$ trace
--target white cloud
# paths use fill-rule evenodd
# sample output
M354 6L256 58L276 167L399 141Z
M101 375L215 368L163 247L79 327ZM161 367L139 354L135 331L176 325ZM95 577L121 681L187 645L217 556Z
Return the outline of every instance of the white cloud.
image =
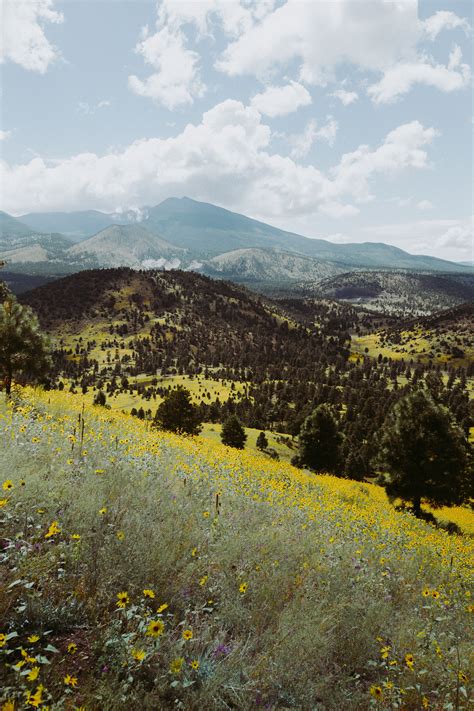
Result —
M0 129L0 141L8 140L10 137L12 132L11 131L3 130Z
M145 269L162 269L166 271L179 268L181 264L181 259L175 258L168 260L165 258L160 258L158 259L147 259L142 262L142 267Z
M287 86L270 86L263 92L253 97L251 101L251 105L256 108L259 112L272 118L278 116L286 115L295 111L300 107L309 105L312 101L310 93L302 84L292 81Z
M48 40L44 32L44 24L49 23L62 23L63 15L53 9L55 0L1 0L1 12L2 28L0 34L0 62L13 62L28 70L44 74L59 55L58 51Z
M111 106L111 102L107 100L103 100L95 104L91 105L86 102L79 102L77 106L77 112L82 115L93 115L102 108L106 108Z
M335 217L355 215L358 210L357 204L371 199L373 182L381 176L395 175L404 170L425 168L429 163L425 148L435 137L436 131L417 122L402 125L390 132L377 148L361 145L354 152L343 155L337 165L326 174L314 165L305 165L270 150L272 132L256 109L228 99L204 113L200 123L187 125L176 137L166 139L154 138L136 141L122 151L99 156L93 153L78 154L67 159L47 162L37 156L27 164L10 166L4 161L0 161L3 209L14 214L31 211L87 209L94 208L112 212L119 209L126 210L140 204L154 204L171 195L188 195L271 220L282 216L314 215L318 212Z
M440 32L445 29L452 30L452 29L461 28L468 32L470 28L468 21L464 18L462 18L450 11L437 11L436 13L420 23L424 31L430 40L435 40Z
M359 97L357 92L353 91L349 91L342 89L340 89L335 91L330 95L340 100L344 106L348 106L358 100Z
M331 234L324 237L324 239L331 242L335 244L344 244L349 243L353 241L351 237L346 234L342 233L334 233L336 234Z
M414 85L421 84L435 87L444 92L450 92L467 87L470 81L471 74L469 65L461 63L462 55L460 48L455 46L449 57L448 66L433 63L429 58L423 57L411 62L402 62L394 65L387 70L379 82L370 86L368 92L375 104L393 103L411 90Z
M152 66L156 71L143 81L134 75L129 76L128 82L131 90L138 95L150 98L162 104L167 108L172 110L182 105L192 103L194 98L203 94L204 88L199 75L198 61L199 57L197 53L186 48L186 40L182 31L165 25L154 34L148 35L148 29L144 28L142 41L136 46L136 52L142 55L146 63Z
M434 205L430 201L425 199L425 200L420 201L417 203L417 207L421 210L428 210L433 209Z
M328 123L318 129L316 120L310 120L301 134L296 134L289 137L289 140L293 147L290 154L292 158L302 158L308 154L316 140L327 142L331 146L334 144L338 128L338 123L330 117L328 117Z

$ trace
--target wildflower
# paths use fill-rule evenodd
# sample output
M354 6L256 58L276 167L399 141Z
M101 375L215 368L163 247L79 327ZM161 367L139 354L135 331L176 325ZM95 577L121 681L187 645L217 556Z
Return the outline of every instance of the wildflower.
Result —
M58 521L53 521L49 527L48 531L47 532L44 537L49 538L61 532L61 530L58 525Z
M31 670L26 677L28 681L32 681L36 680L38 676L40 671L40 667L38 666L34 666Z
M199 584L200 586L204 586L206 583L208 579L208 575L205 575L200 579Z
M7 700L2 706L2 711L15 711L15 702L11 700Z
M412 654L406 654L405 657L405 663L408 668L412 670L414 667L414 658Z
M40 635L34 634L29 636L28 635L27 641L28 639L28 642L32 643L32 644L36 642L40 639Z
M191 668L196 671L199 669L200 664L198 660L192 660L190 663Z
M25 695L27 699L26 704L35 708L39 708L39 707L43 702L42 694L44 690L43 684L40 684L34 693L27 691Z
M183 631L182 636L185 641L188 641L192 639L193 637L193 632L190 630L188 629Z
M423 597L429 597L430 595L430 590L428 588L424 588L422 592Z
M123 541L125 537L125 535L123 531L118 531L116 535L117 539L121 541Z
M148 625L146 633L147 636L155 637L155 638L160 636L163 634L165 625L161 620L154 620L156 621L151 621Z
M422 708L426 709L429 708L429 699L425 696L422 697L421 705L422 703Z
M390 646L384 646L386 647L382 647L381 650L380 649L382 659L387 659L389 655L389 652L391 648Z
M474 611L474 605L471 604L466 607L467 612L469 613L473 613Z
M76 653L78 648L76 643L72 642L68 644L67 648L67 652L72 655Z
M174 674L178 674L181 672L184 662L184 658L180 657L178 657L171 662L170 667L170 672Z
M40 441L38 437L32 437L31 442L34 443L39 443L39 441Z
M459 671L458 674L458 678L462 683L466 683L468 682L468 678L466 674L461 671Z
M389 681L385 681L384 683L384 687L389 690L393 688L394 686L393 682Z
M146 656L146 652L144 650L136 649L132 649L131 651L132 657L133 657L135 661L141 662Z
M196 557L198 554L198 550L196 547L192 549L191 554L192 557Z
M72 676L68 674L64 677L64 684L69 687L74 688L78 685L78 681L77 677Z
M105 470L103 469L95 469L95 474L100 475L104 474L105 472Z
M153 590L149 589L144 589L143 592L144 597L151 599L153 599L155 598L155 594Z
M433 590L431 594L433 598L434 599L438 599L440 597L440 593L436 590Z
M208 511L204 511L203 513L203 517L208 518L210 516L210 512Z
M103 508L99 509L99 514L101 515L105 515L107 512L107 507L101 507Z
M1 508L7 505L9 500L8 498L3 498L1 499L0 500L0 508Z
M3 490L8 491L10 491L13 487L13 482L10 480L6 480L3 484L2 486Z
M128 592L124 591L123 592L119 592L117 595L117 602L116 604L118 608L124 609L129 602L130 602Z
M239 587L239 592L244 595L248 588L248 583L246 582L242 583L241 583Z
M163 611L169 607L170 606L166 603L163 603L163 604L159 606L157 610L157 614L159 614L163 612Z
M374 698L378 699L382 699L383 697L383 692L381 687L379 686L374 685L370 687L370 693Z

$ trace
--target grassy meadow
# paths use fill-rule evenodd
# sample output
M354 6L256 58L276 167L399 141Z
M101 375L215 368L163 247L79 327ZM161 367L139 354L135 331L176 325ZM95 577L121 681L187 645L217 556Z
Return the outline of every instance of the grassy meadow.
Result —
M0 472L3 563L0 602L0 697L4 711L23 708L76 709L407 709L468 709L472 685L469 624L474 610L469 588L472 578L474 515L468 508L446 509L435 515L459 525L464 535L451 535L392 507L381 487L328 476L317 476L249 451L239 452L205 438L184 438L151 430L147 423L122 413L85 404L81 396L26 388L15 390L14 406L0 405Z

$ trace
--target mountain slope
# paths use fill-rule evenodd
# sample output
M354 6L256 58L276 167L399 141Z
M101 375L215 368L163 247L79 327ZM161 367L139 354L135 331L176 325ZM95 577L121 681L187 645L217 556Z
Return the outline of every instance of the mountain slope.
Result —
M300 280L305 280L317 282L345 271L343 267L338 266L334 263L314 259L281 251L252 248L247 248L224 253L212 258L200 269L201 273L211 276L246 283L269 283L274 282L278 284Z
M93 235L111 225L114 221L110 215L94 210L74 212L31 213L23 215L19 219L33 230L41 232L59 232L68 236L74 241L79 241ZM116 218L115 222L120 222Z
M13 240L18 238L25 237L35 232L33 229L18 219L11 216L7 213L0 211L0 246L8 244Z
M113 225L106 228L94 236L71 247L67 252L68 257L76 260L89 261L103 267L117 267L121 266L136 267L141 267L146 260L158 260L162 258L168 259L184 254L184 250L167 242L140 225Z
M474 275L451 275L419 274L410 272L360 271L342 274L313 286L301 284L307 291L316 296L341 300L360 305L371 310L399 316L424 316L474 299Z

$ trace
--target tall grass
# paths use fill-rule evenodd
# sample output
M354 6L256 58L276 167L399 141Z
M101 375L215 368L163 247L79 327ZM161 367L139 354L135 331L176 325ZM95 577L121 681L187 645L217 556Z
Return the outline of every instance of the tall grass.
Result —
M4 567L0 605L3 702L19 708L154 709L270 709L467 708L470 687L468 619L473 609L469 595L472 544L467 536L451 536L392 508L379 487L328 477L317 477L277 462L204 442L155 432L138 419L83 405L77 396L26 389L17 392L15 406L4 410L0 420L1 519Z

